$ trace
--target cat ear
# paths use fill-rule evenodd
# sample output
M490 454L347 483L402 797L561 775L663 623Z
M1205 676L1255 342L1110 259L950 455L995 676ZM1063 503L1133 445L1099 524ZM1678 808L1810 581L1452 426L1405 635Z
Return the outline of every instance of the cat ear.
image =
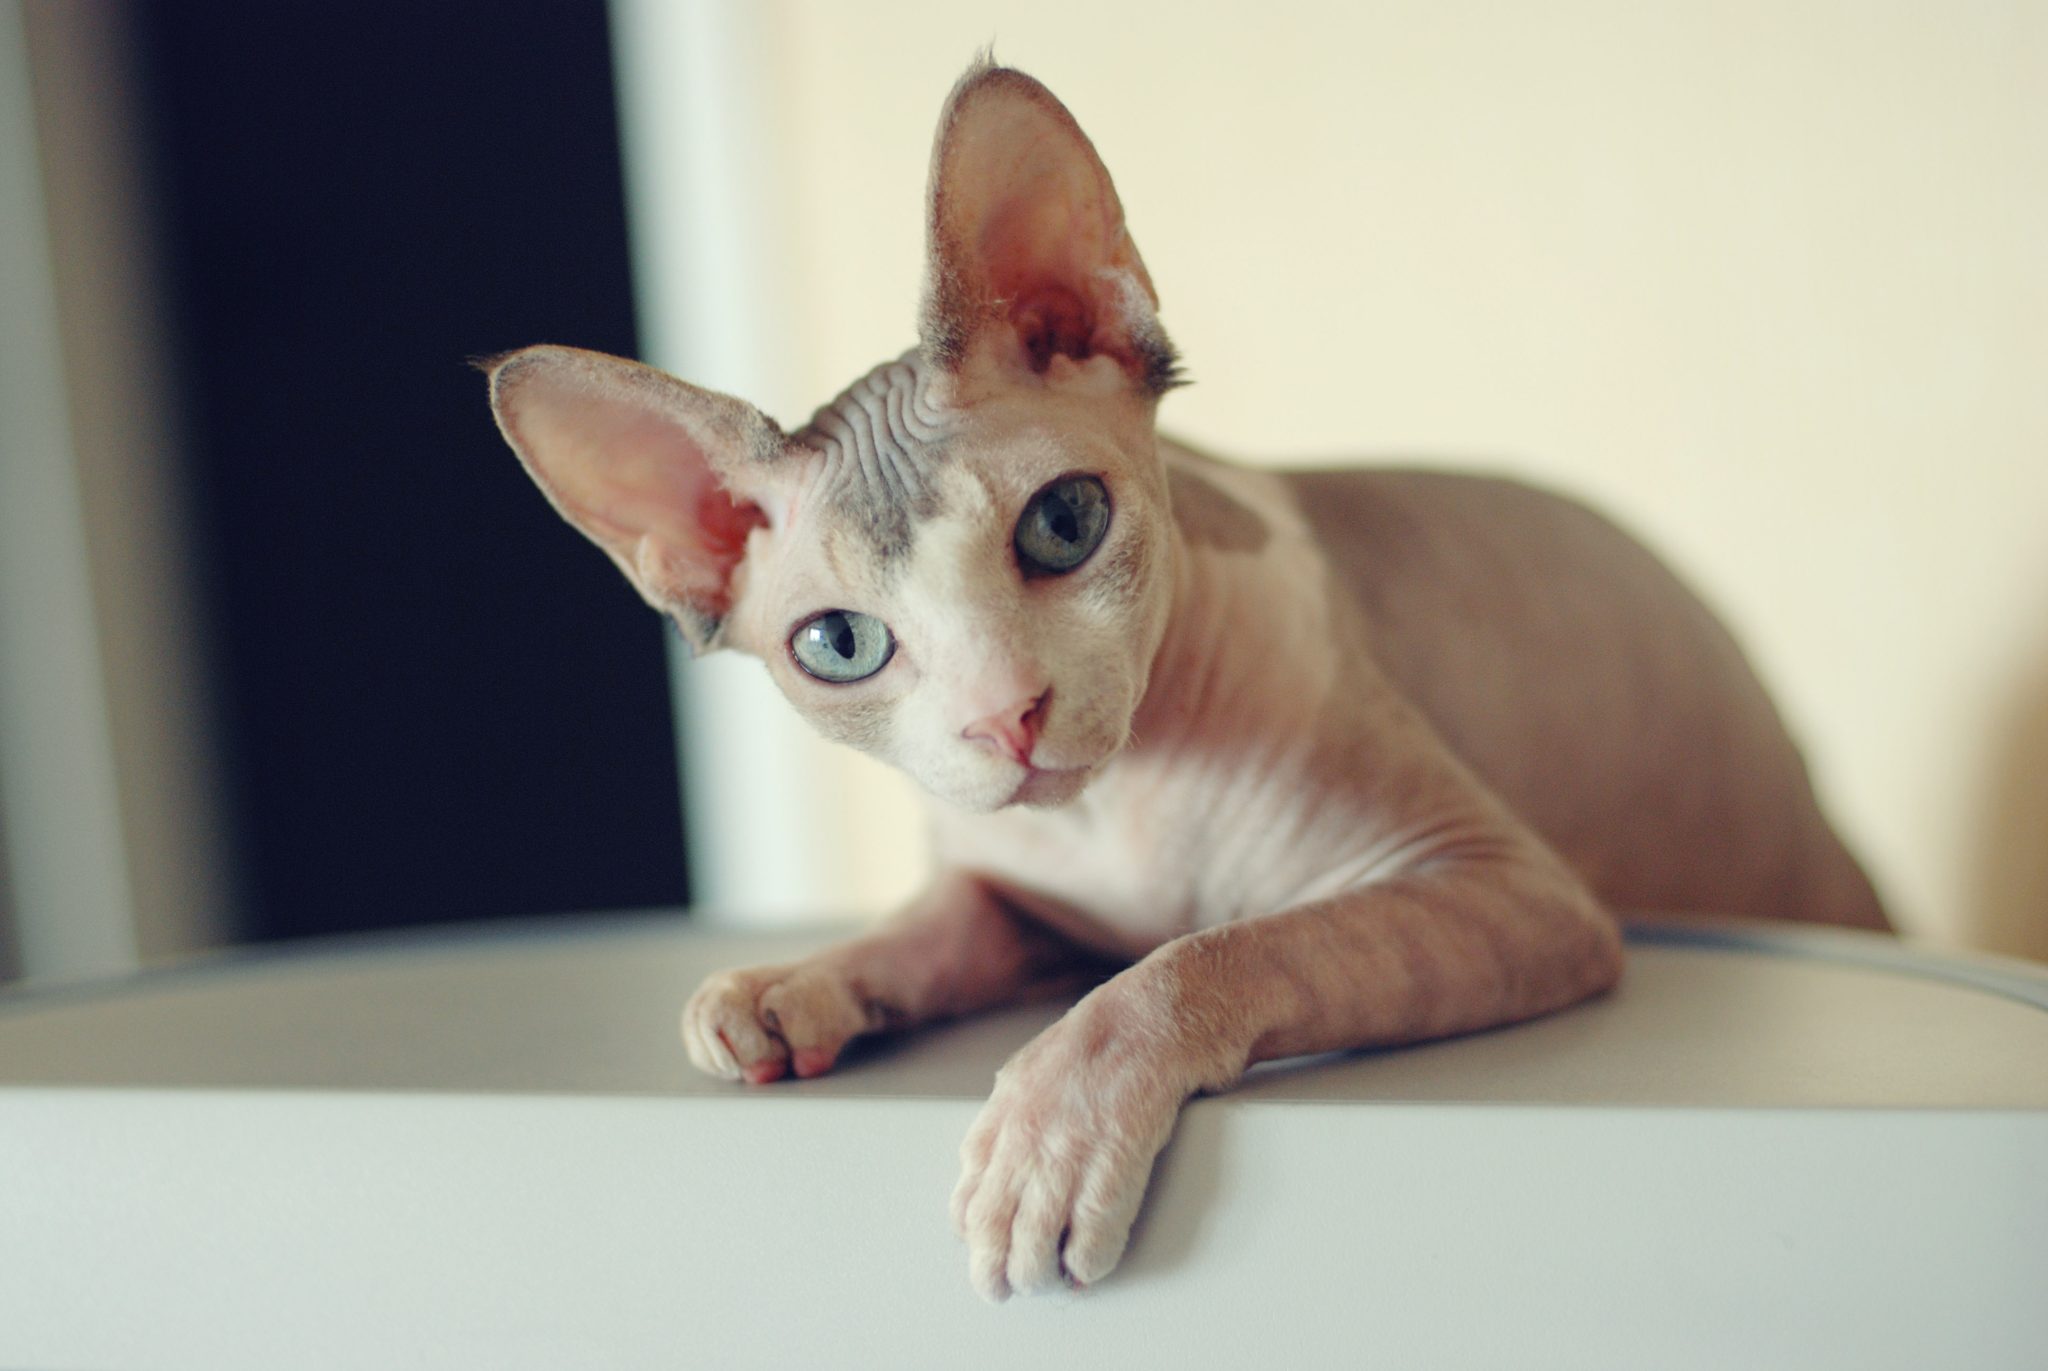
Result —
M1122 207L1108 173L1073 117L1043 85L1018 71L980 63L962 75L940 116L929 179L927 273L920 329L925 360L955 378L990 367L1016 375L1064 371L1057 359L1112 358L1139 392L1153 397L1179 382L1176 356L1157 320L1157 294L1124 222Z
M783 440L775 423L741 400L697 388L637 362L565 347L531 347L487 362L492 407L502 433L558 512L606 552L649 604L674 618L695 650L714 647L721 623L732 606L735 579L750 531L768 522L757 501Z

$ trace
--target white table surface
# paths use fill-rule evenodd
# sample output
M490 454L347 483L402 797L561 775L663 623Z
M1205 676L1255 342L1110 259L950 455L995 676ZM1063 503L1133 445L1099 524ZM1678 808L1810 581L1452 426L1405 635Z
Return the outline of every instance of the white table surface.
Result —
M987 1306L974 1298L944 1216L957 1145L997 1065L1061 1008L1023 1007L856 1052L833 1077L750 1090L697 1076L674 1033L681 998L714 967L787 957L817 937L699 933L672 916L574 919L239 956L106 986L0 997L0 1367L1385 1365L1392 1366L2048 1366L2048 975L2027 965L1927 955L1867 936L1730 925L1656 928L1639 934L1623 989L1601 1002L1506 1032L1261 1070L1231 1095L1194 1102L1161 1163L1126 1266L1094 1292Z

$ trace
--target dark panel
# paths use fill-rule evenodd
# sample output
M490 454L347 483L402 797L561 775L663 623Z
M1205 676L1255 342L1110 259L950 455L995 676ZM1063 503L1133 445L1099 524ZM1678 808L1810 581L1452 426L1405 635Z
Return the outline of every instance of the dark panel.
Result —
M608 40L602 3L319 3L184 1L131 8L154 166L215 675L251 937L288 936L357 927L677 901L686 894L660 626L600 555L558 522L496 434L469 358L540 340L633 353L635 344Z

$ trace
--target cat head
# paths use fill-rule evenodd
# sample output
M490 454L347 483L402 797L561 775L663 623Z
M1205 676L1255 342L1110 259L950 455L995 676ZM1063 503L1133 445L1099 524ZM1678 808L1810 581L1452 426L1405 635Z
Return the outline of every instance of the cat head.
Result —
M919 347L861 379L792 435L748 405L630 361L552 345L525 349L490 364L492 405L504 435L558 511L609 555L648 602L670 616L698 651L730 646L760 656L784 694L817 729L901 768L934 794L971 810L1068 801L1126 741L1172 602L1172 520L1152 425L1158 396L1176 381L1174 355L1156 319L1157 300L1107 173L1073 118L1043 86L1018 72L981 64L958 82L939 121L928 193L928 255Z

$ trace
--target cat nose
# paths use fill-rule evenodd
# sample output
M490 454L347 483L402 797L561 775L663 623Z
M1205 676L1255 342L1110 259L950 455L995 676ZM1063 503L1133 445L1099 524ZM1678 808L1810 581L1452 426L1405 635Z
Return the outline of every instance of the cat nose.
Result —
M1051 690L1049 688L1032 698L1020 701L972 723L963 730L962 736L968 739L985 741L995 746L999 752L1022 765L1027 765L1041 730Z

